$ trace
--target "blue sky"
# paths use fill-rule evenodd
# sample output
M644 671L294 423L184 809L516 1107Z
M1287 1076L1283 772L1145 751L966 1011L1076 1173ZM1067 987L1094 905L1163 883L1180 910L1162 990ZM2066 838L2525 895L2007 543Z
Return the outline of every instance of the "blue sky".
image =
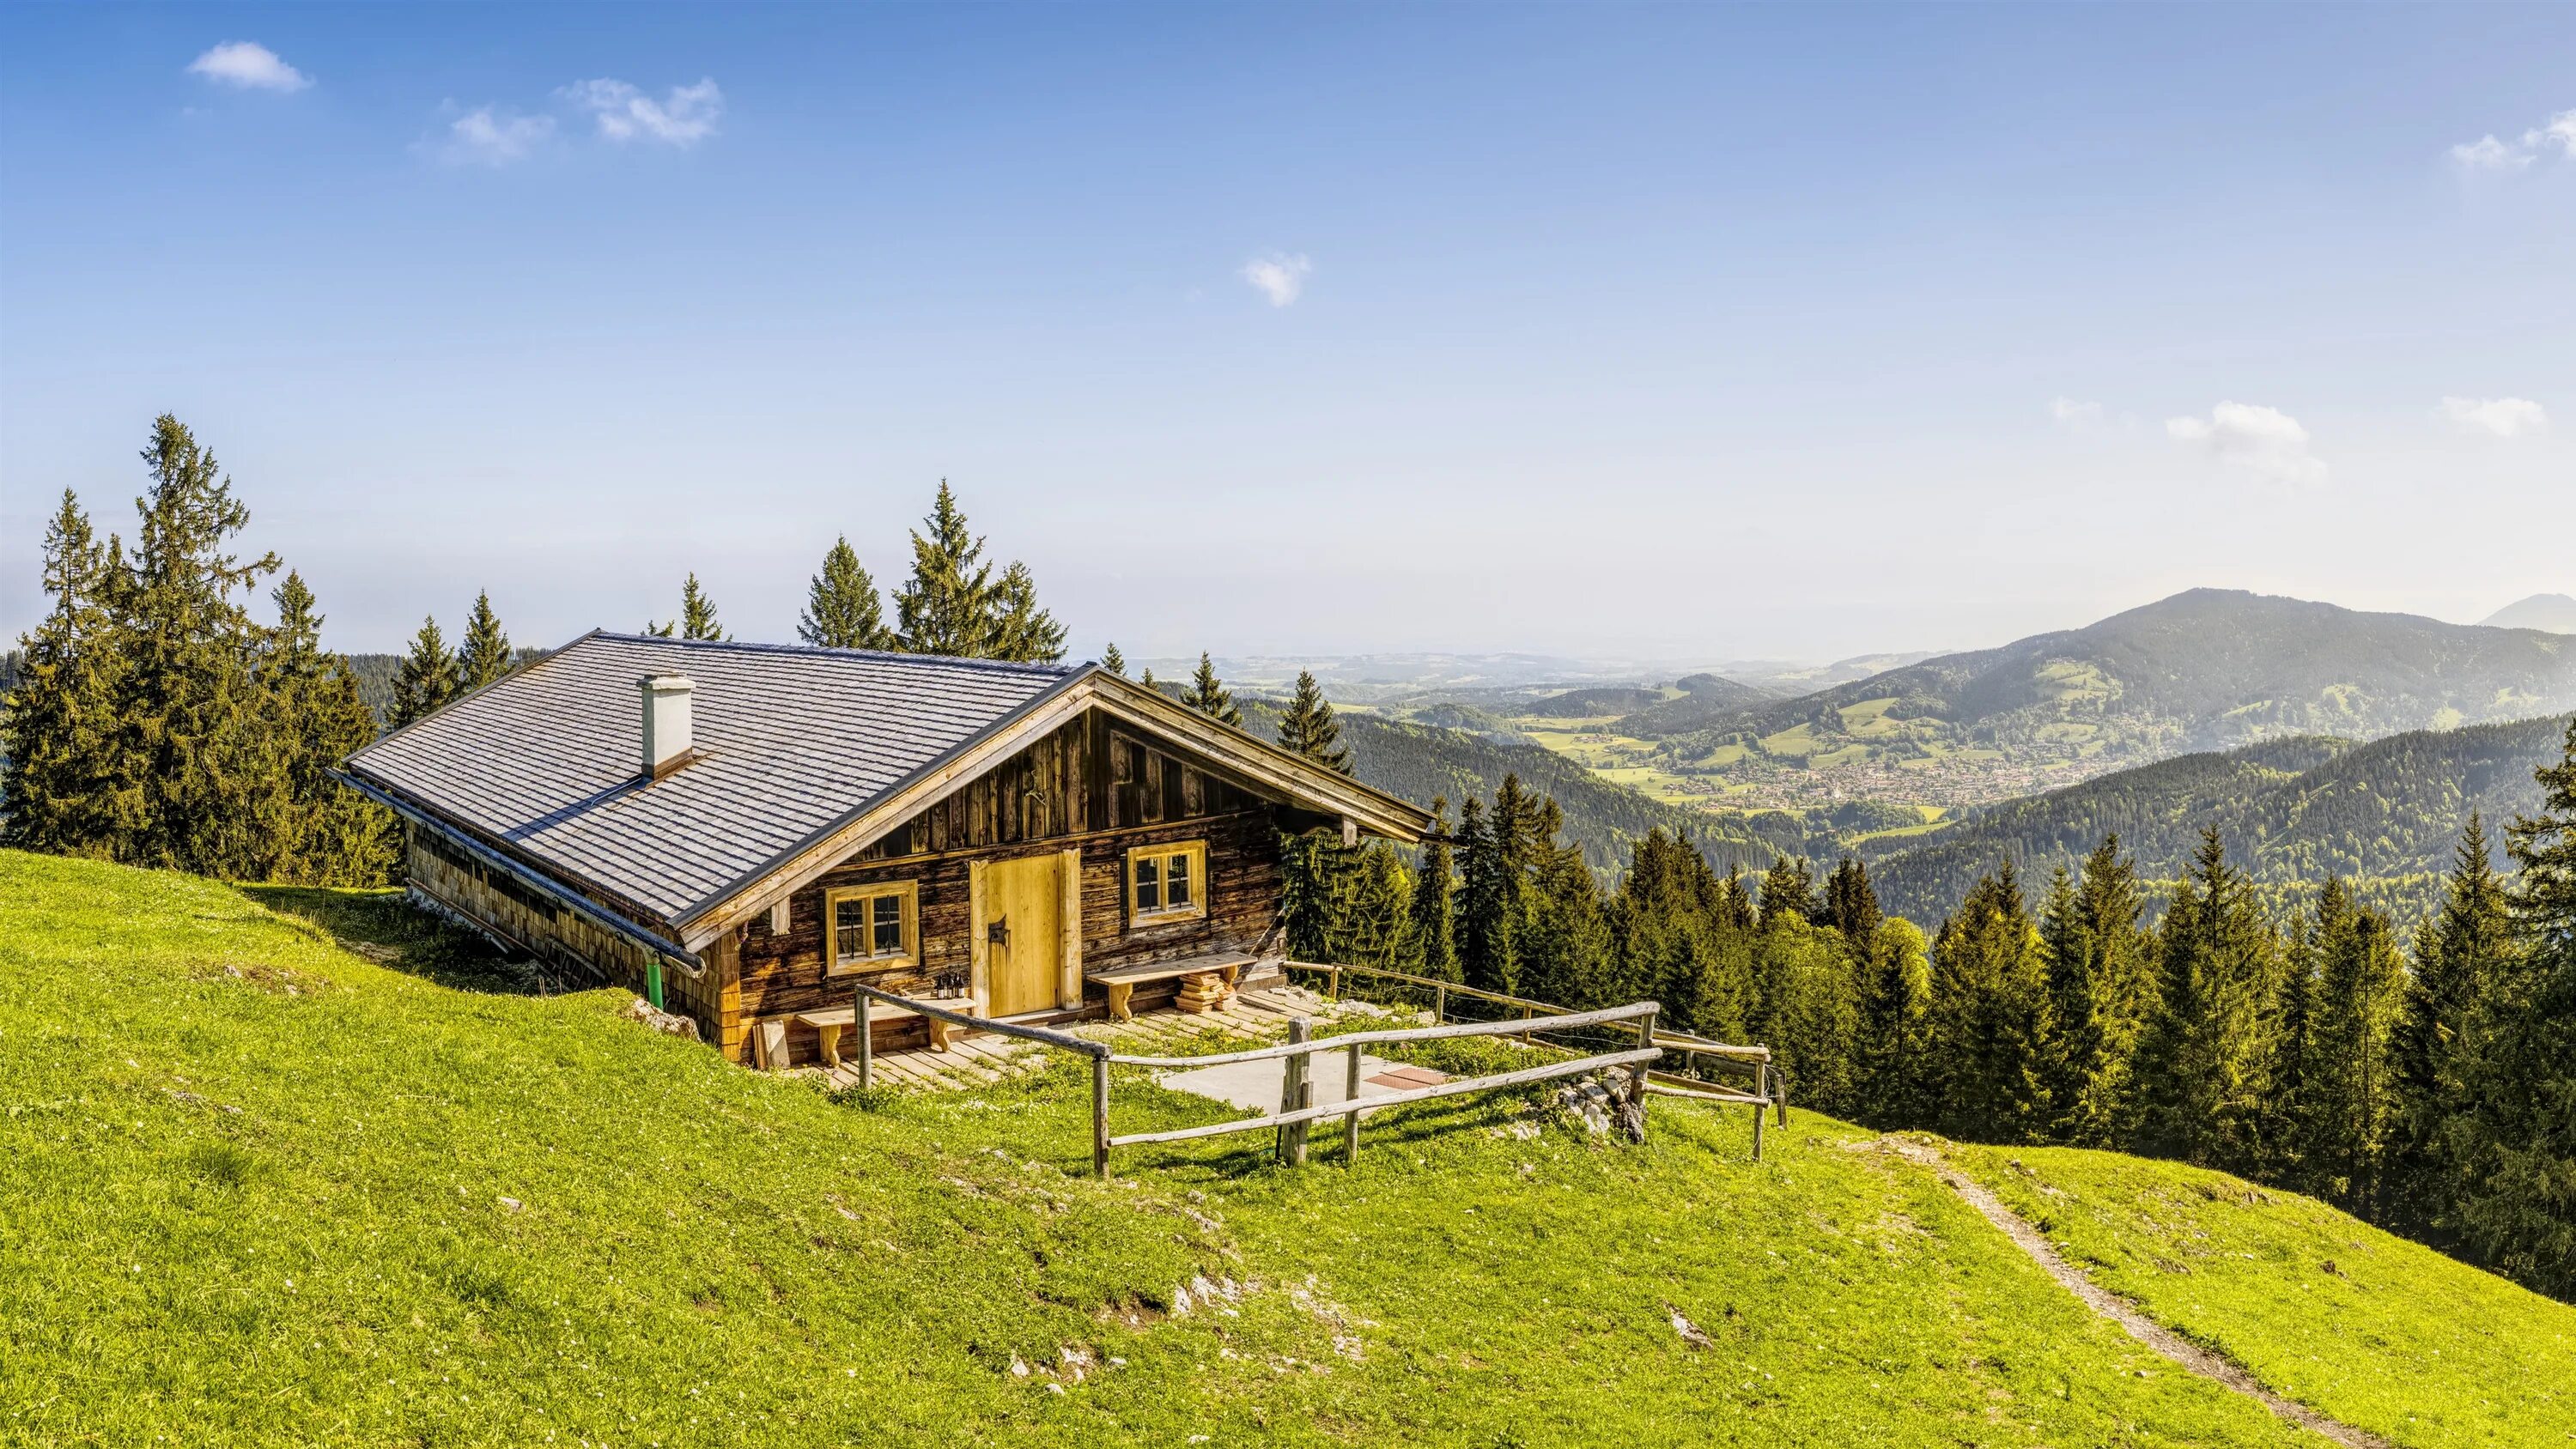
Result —
M525 644L667 614L692 567L744 637L789 638L805 580L837 533L891 586L936 481L950 478L1001 556L1026 558L1084 654L1115 638L1131 655L1512 648L1607 657L1803 657L2001 642L2207 583L2473 620L2517 596L2576 584L2576 8L944 7L308 7L0 9L0 630L32 624L41 520L70 485L105 527L129 528L144 430L166 408L213 445L253 510L252 538L306 573L343 649L393 648L430 609L452 628L479 587Z

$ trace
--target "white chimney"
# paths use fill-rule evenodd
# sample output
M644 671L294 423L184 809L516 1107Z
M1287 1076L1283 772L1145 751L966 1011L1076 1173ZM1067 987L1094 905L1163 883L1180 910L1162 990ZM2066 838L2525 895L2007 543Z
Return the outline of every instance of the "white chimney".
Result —
M692 703L693 682L682 675L656 675L641 679L642 709L643 773L646 780L657 780L688 763L693 754Z

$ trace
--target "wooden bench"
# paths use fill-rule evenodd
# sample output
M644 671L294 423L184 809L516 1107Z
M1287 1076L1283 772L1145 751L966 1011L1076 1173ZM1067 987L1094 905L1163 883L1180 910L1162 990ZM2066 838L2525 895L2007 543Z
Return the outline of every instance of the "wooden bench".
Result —
M822 1061L828 1067L840 1066L840 1041L843 1033L854 1025L855 1013L851 1006L794 1013L792 1020L817 1029ZM870 1001L868 1019L871 1028L878 1023L919 1017L928 1023L932 1050L946 1053L959 1027L950 1022L889 1003ZM960 999L953 1003L941 1003L959 1011L972 1013L972 1002Z
M1175 979L1212 971L1221 974L1229 990L1238 984L1243 969L1257 962L1255 956L1239 953L1219 953L1085 971L1085 981L1103 986L1112 1020L1132 1020L1131 996L1138 984Z

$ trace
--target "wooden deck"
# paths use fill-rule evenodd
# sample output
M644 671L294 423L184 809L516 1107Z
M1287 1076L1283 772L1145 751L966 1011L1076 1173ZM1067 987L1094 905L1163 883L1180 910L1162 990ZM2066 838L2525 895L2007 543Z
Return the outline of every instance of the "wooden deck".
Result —
M1064 1028L1135 1055L1175 1055L1284 1038L1290 1019L1303 1014L1320 1023L1347 1013L1381 1014L1383 1009L1356 1003L1332 1003L1298 986L1275 983L1243 988L1223 1010L1195 1014L1167 1008L1140 1013L1131 1021L1088 1020ZM919 1090L962 1090L986 1085L1034 1068L1050 1048L981 1031L959 1036L946 1053L920 1049L875 1053L872 1063L878 1085ZM845 1053L841 1066L825 1071L835 1088L857 1085L855 1058Z

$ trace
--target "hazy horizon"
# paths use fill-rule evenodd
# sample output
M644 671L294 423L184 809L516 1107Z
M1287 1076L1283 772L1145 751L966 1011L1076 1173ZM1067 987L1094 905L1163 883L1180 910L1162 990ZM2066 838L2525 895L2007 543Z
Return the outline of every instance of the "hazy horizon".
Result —
M215 450L253 514L246 549L275 548L317 591L335 648L394 651L430 610L452 634L479 588L523 645L670 617L694 568L738 637L789 640L807 578L841 533L888 591L906 571L905 537L944 475L999 558L1025 558L1081 658L1114 639L1131 659L1502 652L1685 663L1987 647L2209 585L2473 623L2527 594L2569 591L2576 523L2576 8L1733 9L654 8L605 25L583 8L19 7L0 24L0 638L33 625L42 524L69 485L102 531L130 532L150 419L171 410Z

